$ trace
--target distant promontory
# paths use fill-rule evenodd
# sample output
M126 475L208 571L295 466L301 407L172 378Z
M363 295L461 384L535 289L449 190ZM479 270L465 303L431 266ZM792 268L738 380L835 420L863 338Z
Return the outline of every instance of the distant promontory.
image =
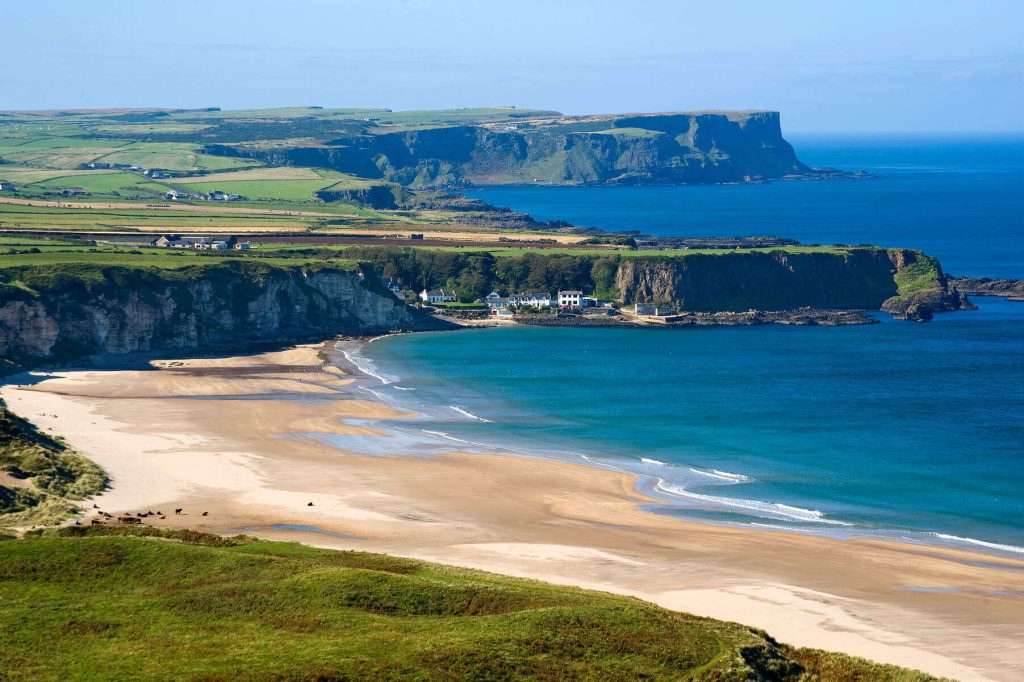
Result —
M569 116L548 112L522 111L520 117L496 122L478 121L456 125L379 126L369 117L340 136L287 145L209 144L204 150L210 154L250 158L272 165L322 167L417 188L512 184L593 185L629 185L758 182L781 177L828 177L837 171L810 168L798 159L792 146L783 138L778 111L716 111L685 113Z

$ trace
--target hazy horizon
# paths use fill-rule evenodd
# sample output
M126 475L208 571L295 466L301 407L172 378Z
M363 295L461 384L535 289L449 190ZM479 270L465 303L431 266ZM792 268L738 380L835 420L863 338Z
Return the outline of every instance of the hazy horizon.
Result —
M1024 105L1024 3L993 0L986 2L862 2L855 6L794 1L778 3L642 2L625 7L620 3L567 1L552 7L536 0L486 8L462 1L353 3L295 0L285 10L268 0L204 2L183 0L172 7L110 0L100 13L86 4L43 0L5 8L0 31L0 110L150 107L246 109L309 105L343 108L440 109L506 105L576 114L733 109L780 110L784 133L969 134L1016 134L1024 131L1018 112Z

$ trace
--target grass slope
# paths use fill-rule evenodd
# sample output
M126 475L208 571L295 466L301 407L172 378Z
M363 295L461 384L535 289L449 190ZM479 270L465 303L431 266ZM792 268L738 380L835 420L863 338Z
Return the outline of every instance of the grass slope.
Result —
M632 599L373 554L320 550L299 545L224 538L180 531L68 528L61 537L45 536L0 543L0 665L8 680L268 680L413 679L417 680L602 679L629 680L750 680L915 681L932 679L925 675L834 654L788 648L746 627L672 612Z
M71 500L79 500L100 492L107 483L106 473L94 463L70 450L63 442L38 431L30 423L8 411L0 400L0 527L22 526L40 523L52 523L65 518L76 510Z

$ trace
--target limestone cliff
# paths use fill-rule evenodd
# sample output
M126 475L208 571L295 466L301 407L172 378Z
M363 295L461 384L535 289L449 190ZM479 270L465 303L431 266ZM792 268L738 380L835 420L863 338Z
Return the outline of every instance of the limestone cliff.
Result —
M92 354L189 349L209 349L259 341L287 341L340 333L371 334L400 329L439 329L445 324L400 302L383 288L372 269L326 265L277 267L259 263L231 262L170 270L72 265L45 268L8 268L0 272L0 357L21 362L66 361Z
M255 158L269 164L326 167L370 178L381 178L415 188L499 184L667 184L735 182L754 177L773 178L809 174L812 170L798 160L791 145L782 137L779 112L756 111L581 117L563 117L553 120L525 121L515 126L464 125L389 132L382 128L307 146L266 149L241 145L209 145L207 153Z

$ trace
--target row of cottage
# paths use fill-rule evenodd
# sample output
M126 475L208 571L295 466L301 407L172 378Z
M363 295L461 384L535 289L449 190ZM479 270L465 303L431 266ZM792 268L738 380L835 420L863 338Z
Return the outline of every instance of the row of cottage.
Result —
M550 308L556 306L562 308L593 307L598 305L598 300L585 296L582 291L576 290L559 291L556 298L545 292L521 293L502 296L494 290L481 300L491 309L516 308ZM456 294L452 291L442 289L434 290L424 290L420 292L419 297L422 301L431 304L453 302L457 300Z

